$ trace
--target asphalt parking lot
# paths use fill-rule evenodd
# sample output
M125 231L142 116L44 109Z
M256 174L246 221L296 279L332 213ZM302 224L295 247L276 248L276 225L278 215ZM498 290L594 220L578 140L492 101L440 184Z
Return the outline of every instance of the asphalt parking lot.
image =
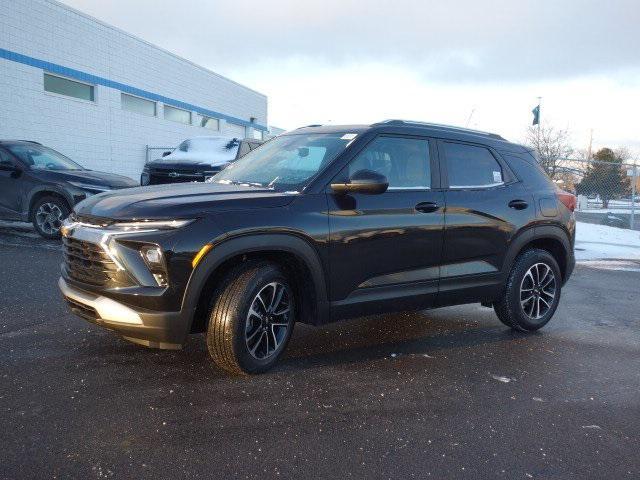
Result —
M640 478L640 262L607 262L579 265L564 292L559 310L549 326L535 335L516 335L501 325L491 310L475 305L347 321L322 328L297 326L285 360L269 374L247 378L230 377L210 363L202 336L193 336L182 351L155 351L136 346L69 314L56 287L60 256L59 245L41 240L27 228L15 225L0 229L0 478L507 478Z

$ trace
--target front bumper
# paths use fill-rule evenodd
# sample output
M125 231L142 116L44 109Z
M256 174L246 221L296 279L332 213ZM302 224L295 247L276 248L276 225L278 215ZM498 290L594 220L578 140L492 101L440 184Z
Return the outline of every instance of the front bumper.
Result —
M69 284L62 276L57 284L73 313L90 322L115 331L131 342L154 348L167 349L180 349L190 330L193 311L184 310L177 312L163 312L149 311L122 303L101 295L83 290Z

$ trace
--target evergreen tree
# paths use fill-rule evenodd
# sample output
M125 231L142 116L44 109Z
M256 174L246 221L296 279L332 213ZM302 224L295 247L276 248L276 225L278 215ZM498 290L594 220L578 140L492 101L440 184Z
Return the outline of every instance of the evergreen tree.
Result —
M593 159L598 162L590 164L581 182L575 186L578 194L591 195L598 195L601 199L603 203L603 208L607 208L611 199L621 198L630 194L630 181L621 163L624 159L622 155L616 153L608 148L602 148L594 155Z

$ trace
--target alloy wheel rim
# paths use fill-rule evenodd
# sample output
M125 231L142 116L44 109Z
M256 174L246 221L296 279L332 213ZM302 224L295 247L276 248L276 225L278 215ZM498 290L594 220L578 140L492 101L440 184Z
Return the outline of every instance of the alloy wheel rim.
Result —
M556 279L553 271L550 266L544 263L536 263L527 270L521 282L520 289L520 304L523 311L526 316L533 320L540 320L549 312L553 305L556 297Z
M38 227L47 234L55 234L60 230L63 220L63 213L60 207L54 203L48 202L41 205L38 209L35 216Z
M263 287L254 298L251 304L247 315L245 329L245 342L250 354L258 360L264 360L271 357L281 350L289 330L292 311L291 304L291 295L289 289L284 284L277 282L271 282Z

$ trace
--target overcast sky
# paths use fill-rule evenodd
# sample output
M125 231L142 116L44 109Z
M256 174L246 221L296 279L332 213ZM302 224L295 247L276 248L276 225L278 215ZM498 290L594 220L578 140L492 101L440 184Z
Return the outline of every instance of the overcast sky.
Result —
M640 153L640 0L504 0L394 1L360 0L271 0L262 2L237 0L108 0L64 0L67 4L268 95L270 124L288 129L311 123L368 123L387 118L406 118L458 125L494 131L514 141L521 140L532 118L531 111L541 95L543 119L558 127L570 129L577 148L585 148L592 128L595 145L627 146Z

